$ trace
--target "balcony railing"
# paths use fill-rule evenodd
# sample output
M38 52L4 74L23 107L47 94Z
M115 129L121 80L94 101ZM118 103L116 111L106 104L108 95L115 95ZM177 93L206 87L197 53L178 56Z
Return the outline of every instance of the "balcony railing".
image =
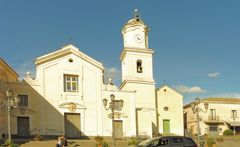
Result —
M208 118L209 121L219 121L219 119L220 121L219 116L213 115L209 115Z

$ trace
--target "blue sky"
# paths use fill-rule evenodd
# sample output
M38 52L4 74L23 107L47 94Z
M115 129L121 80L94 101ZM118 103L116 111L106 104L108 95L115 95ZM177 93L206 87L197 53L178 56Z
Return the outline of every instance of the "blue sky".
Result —
M43 0L39 1L35 0L0 0L0 56L22 76L29 70L34 74L35 68L33 61L38 57L56 50L63 46L71 43L78 47L80 50L103 64L108 74L113 76L115 83L119 84L121 80L121 66L119 58L123 47L121 29L126 22L133 17L133 11L136 7L140 12L141 17L150 28L149 39L149 47L155 50L154 59L154 76L157 83L157 87L167 84L178 91L185 96L184 103L188 103L197 97L203 98L208 97L235 97L240 98L240 70L239 66L240 60L240 0L147 0L143 1L137 0L121 0L117 1L111 0Z

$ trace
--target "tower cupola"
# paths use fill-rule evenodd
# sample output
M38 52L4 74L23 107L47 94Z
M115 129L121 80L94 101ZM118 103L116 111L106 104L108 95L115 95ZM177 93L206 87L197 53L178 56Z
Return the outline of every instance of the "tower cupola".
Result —
M140 14L138 10L136 8L134 11L133 18L128 21L124 26L122 30L122 32L124 43L124 47L144 48L148 48L148 34L149 30L148 26L144 24L143 20L140 18Z

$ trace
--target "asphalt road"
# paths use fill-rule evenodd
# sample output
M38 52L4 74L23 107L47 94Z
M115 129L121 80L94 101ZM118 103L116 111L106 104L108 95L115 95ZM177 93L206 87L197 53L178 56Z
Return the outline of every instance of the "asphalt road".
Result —
M217 144L216 143L217 147L240 147L240 140L234 139L226 139L222 142L216 142Z

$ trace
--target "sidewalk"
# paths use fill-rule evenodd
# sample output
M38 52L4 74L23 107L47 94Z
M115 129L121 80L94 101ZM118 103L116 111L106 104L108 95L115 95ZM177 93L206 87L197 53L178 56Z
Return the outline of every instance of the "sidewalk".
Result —
M55 147L55 146L57 142L57 140L48 140L44 141L31 141L27 143L19 145L21 146L19 147ZM68 140L69 146L67 147L95 147L96 143L96 141L94 140ZM127 147L127 141L123 140L117 140L116 143L116 147ZM112 141L110 140L105 140L109 145L111 147L112 145Z
M225 140L222 142L216 142L217 147L239 147L240 145L240 140L234 139L229 139L231 138L227 139L223 139Z

